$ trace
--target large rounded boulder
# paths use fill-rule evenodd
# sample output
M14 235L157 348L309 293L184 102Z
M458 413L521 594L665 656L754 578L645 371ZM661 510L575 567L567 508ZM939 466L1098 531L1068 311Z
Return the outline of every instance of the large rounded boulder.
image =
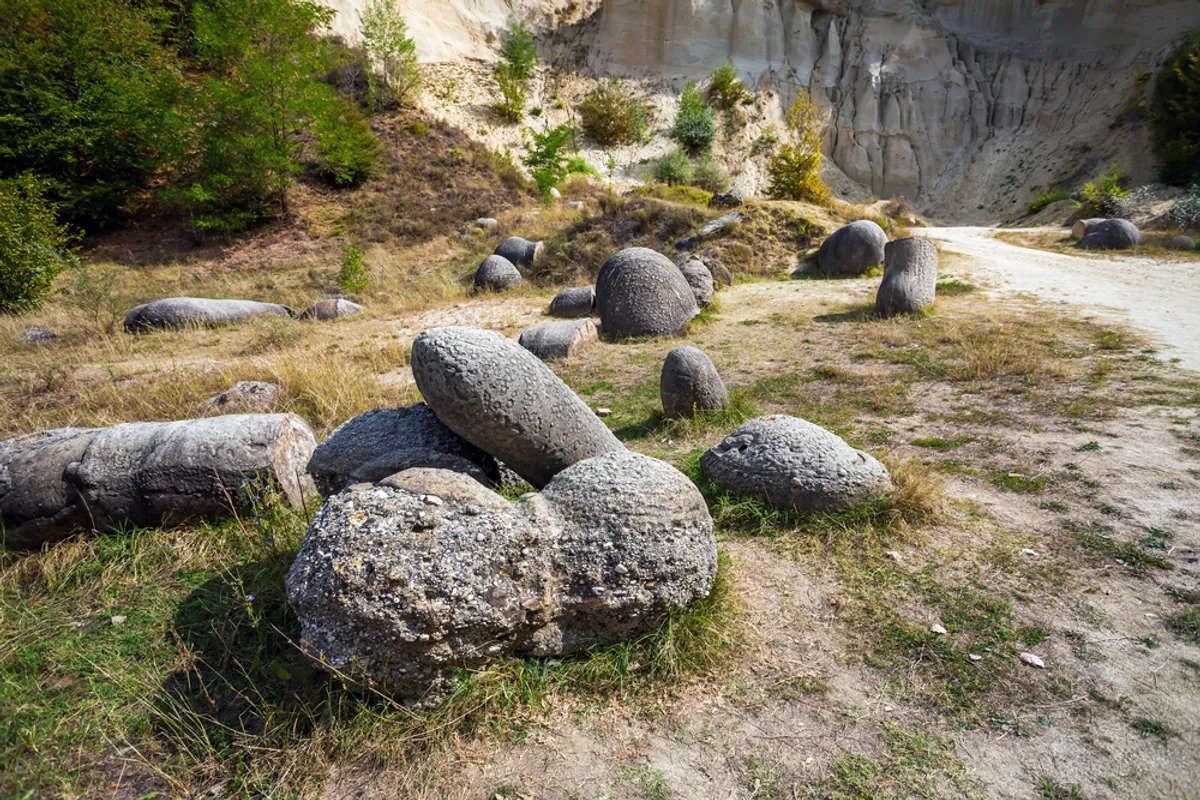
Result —
M615 339L639 336L681 336L687 324L699 311L692 289L679 269L667 257L650 249L637 247L623 250L608 259L601 268L596 283L596 303L605 336Z
M879 315L886 317L898 314L919 312L933 304L936 294L938 255L935 245L927 239L915 238L906 238L891 242L885 248L885 272L876 297L876 310Z
M842 227L825 239L817 252L817 264L826 276L859 276L869 269L883 263L885 259L885 248L888 241L886 233L878 224L869 220L859 220Z
M125 316L124 327L127 332L134 333L156 329L174 329L194 327L216 327L241 323L258 318L271 316L292 317L295 313L285 305L244 300L176 297L157 300L135 307Z
M623 448L621 444L583 401L539 359L516 343L493 332L467 327L442 327L423 332L413 343L411 361L414 378L424 398L442 422L460 436L504 463L536 487L541 487L562 470L583 459Z
M493 255L487 257L479 266L474 276L473 283L475 289L483 291L501 291L519 286L522 281L521 273L511 261L499 255Z
M850 447L841 437L810 422L786 415L772 415L748 421L703 455L701 465L703 472L716 483L729 491L757 497L778 508L805 511L842 511L879 498L891 492L892 484L887 468L868 454Z
M660 376L660 397L665 418L691 417L700 412L720 410L728 404L728 391L710 358L701 349L691 346L674 348L665 359Z
M1131 222L1124 219L1115 218L1102 221L1093 226L1089 227L1087 234L1080 240L1078 246L1083 249L1094 250L1121 250L1131 248L1141 243L1141 237L1139 229Z
M539 241L535 242L519 237L514 236L506 239L498 245L494 253L499 256L518 266L527 267L533 266L543 251L543 243Z

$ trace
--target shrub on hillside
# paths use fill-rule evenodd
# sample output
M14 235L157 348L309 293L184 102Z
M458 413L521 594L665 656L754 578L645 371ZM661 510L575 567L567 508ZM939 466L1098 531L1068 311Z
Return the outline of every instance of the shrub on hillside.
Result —
M345 109L342 115L327 114L318 119L314 129L317 153L316 172L329 184L338 188L358 186L370 177L378 160L380 147L366 120L355 109Z
M683 149L678 148L654 160L651 164L651 174L654 180L671 186L691 184L694 176L694 166L691 158Z
M407 25L394 0L369 0L360 15L363 44L369 62L368 77L368 97L373 108L389 108L411 104L419 93L420 81L415 43L408 35Z
M625 92L617 79L613 78L599 83L585 95L578 108L582 130L592 140L602 146L633 144L645 138L648 124L644 103Z
M716 134L715 119L715 109L706 102L694 82L687 82L681 95L679 109L671 133L671 137L693 153L709 148Z
M537 187L548 204L551 199L551 190L570 174L571 160L564 151L568 144L574 139L575 129L564 124L540 133L529 129L525 129L526 141L525 145L526 151L525 162Z
M1169 213L1169 218L1172 224L1182 229L1196 230L1200 228L1200 184L1192 184L1187 195L1174 203Z
M718 194L727 191L732 183L729 173L709 155L697 159L694 163L693 174L691 180L691 184L714 194Z
M343 256L336 282L338 287L343 291L353 294L364 292L369 286L369 274L362 249L353 245L346 245L343 249Z
M34 309L50 295L55 280L68 262L68 237L66 231L56 220L54 210L45 200L45 182L27 175L0 180L0 313L19 313Z
M1054 203L1071 198L1071 193L1057 189L1053 189L1043 192L1037 193L1034 200L1030 201L1027 208L1029 214L1036 214L1048 206Z
M730 61L712 72L709 83L708 95L713 104L718 108L728 110L749 99L750 95L741 81L736 68Z
M1129 196L1129 191L1122 186L1124 175L1118 168L1113 167L1108 171L1084 186L1081 193L1084 202L1087 203L1093 213L1100 216L1111 216L1116 214L1121 210L1122 202Z
M787 115L787 133L768 163L769 182L768 193L771 198L797 200L818 203L827 203L832 195L820 176L822 158L821 145L828 120L828 114L821 112L806 93L800 90Z
M503 62L507 64L514 78L521 81L525 81L531 76L538 59L538 53L536 43L532 34L523 24L519 23L513 27L504 41L501 48L501 57Z
M1186 185L1200 180L1200 32L1193 32L1169 57L1158 75L1153 103L1154 142L1161 162L1161 176L1164 182L1174 185Z

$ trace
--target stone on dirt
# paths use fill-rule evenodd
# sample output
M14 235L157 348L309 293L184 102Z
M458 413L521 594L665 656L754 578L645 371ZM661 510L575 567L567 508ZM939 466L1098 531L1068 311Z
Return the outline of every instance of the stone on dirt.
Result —
M540 256L543 250L543 243L539 241L535 242L516 236L505 239L497 247L493 254L503 257L517 266L528 267L532 266Z
M817 257L818 266L826 276L856 276L884 262L887 235L879 225L869 220L860 220L844 226L826 238L818 250Z
M515 265L508 259L498 255L491 255L484 259L474 275L473 283L475 290L501 291L519 286L523 280L521 274Z
M668 418L692 417L699 412L719 410L728 405L728 392L711 359L701 349L691 346L674 348L665 358L660 377L660 395L664 416Z
M252 319L269 316L293 317L295 313L285 305L244 300L176 297L157 300L135 307L125 316L124 327L127 332L133 333L155 329L173 329L193 327L215 327L241 323Z
M692 289L680 270L666 257L648 248L635 247L623 250L608 259L600 269L596 286L596 304L605 337L616 339L638 336L682 336L687 324L699 311Z
M519 344L544 361L577 355L587 349L598 340L598 333L595 323L589 318L542 323L526 330L519 336Z
M848 445L841 437L808 421L785 415L770 415L748 421L703 455L701 465L703 472L717 484L732 492L755 496L778 508L805 511L842 511L882 497L891 491L892 483L887 469L873 457Z
M1074 222L1072 228L1071 237L1074 241L1079 242L1098 225L1106 221L1106 218L1091 218L1087 219L1081 219Z
M919 312L933 304L936 294L938 259L937 249L930 240L919 238L906 238L887 243L885 250L885 272L876 297L876 312L886 318L898 314Z
M1185 235L1179 235L1174 237L1170 240L1171 248L1179 250L1192 250L1196 249L1195 241L1192 238Z
M548 312L550 316L569 319L590 316L593 312L595 304L595 291L590 285L565 289L558 293L551 302Z
M1087 234L1080 240L1078 246L1083 249L1096 250L1119 250L1131 248L1141 243L1140 231L1133 223L1123 219L1110 219L1104 220L1093 226L1089 227Z
M680 271L691 288L697 305L702 308L711 305L715 290L715 285L712 273L702 260L690 259L680 266Z
M442 327L425 331L413 343L411 361L414 378L426 402L448 428L505 464L536 487L544 486L557 474L578 461L624 447L581 399L538 358L514 342L493 332L467 327Z
M248 413L257 413L269 410L279 399L282 390L278 384L261 381L239 381L232 387L210 398L205 404L205 409L223 414Z
M45 343L56 340L59 335L42 327L34 326L26 329L22 332L22 337L25 341L37 343Z
M329 321L354 315L362 312L366 309L361 305L342 298L327 298L316 302L300 315L305 319L314 319L322 321Z

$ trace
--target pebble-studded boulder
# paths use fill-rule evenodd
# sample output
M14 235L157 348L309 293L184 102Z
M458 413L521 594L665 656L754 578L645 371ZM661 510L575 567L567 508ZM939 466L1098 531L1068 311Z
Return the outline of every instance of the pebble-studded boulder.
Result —
M479 266L474 276L473 285L476 290L491 291L501 291L519 286L522 281L522 277L516 266L510 260L498 255L487 256Z
M786 415L772 415L748 421L703 455L701 461L702 471L716 483L729 491L758 497L779 508L806 511L838 511L848 509L887 495L893 487L887 468L868 454L850 447L841 437L810 422Z
M389 694L409 704L431 705L452 689L452 671L506 658L567 655L632 637L656 627L669 609L694 603L709 594L716 572L716 549L711 516L694 484L668 464L622 449L580 462L557 475L541 493L514 504L466 477L443 470L414 469L390 477L377 485L358 484L329 499L313 523L286 580L288 597L301 623L301 647L317 664L348 679L352 685Z
M668 418L692 417L698 412L720 410L728 404L728 394L725 385L710 358L701 350L693 346L684 346L673 349L665 358L660 377L660 395L664 416Z
M156 329L172 329L194 327L216 327L241 323L252 319L269 316L293 317L295 313L285 305L244 300L177 297L157 300L135 307L125 316L124 327L127 332L134 333Z
M691 259L680 265L680 271L691 288L697 305L702 308L711 305L715 290L713 275L705 263L697 259Z
M519 344L543 361L563 358L581 353L598 341L598 332L595 324L590 318L542 323L524 331L519 338Z
M544 486L557 473L583 459L624 448L586 404L539 359L516 343L493 332L467 327L442 327L423 332L413 343L411 361L414 378L426 402L448 428L501 461L536 487Z
M1078 246L1083 249L1094 250L1117 250L1128 249L1141 243L1140 231L1133 223L1127 220L1114 218L1103 221L1089 228L1088 232L1079 242Z
M285 501L298 506L313 496L312 485L303 472L316 443L305 422L294 414L243 414L173 422L128 423L104 429L46 431L0 443L0 526L11 546L32 547L81 531L129 524L148 527L176 524L195 518L222 516L246 507L246 488L258 484L276 487Z
M887 243L885 255L885 272L876 297L876 310L879 315L888 317L904 313L916 313L932 305L936 295L938 260L937 249L930 240L919 238L906 238Z
M1106 218L1091 218L1087 219L1082 219L1075 221L1072 227L1071 237L1074 241L1079 242L1098 225L1106 221Z
M441 468L463 473L482 483L491 484L499 479L499 468L493 458L446 427L424 402L408 407L386 408L366 412L343 423L313 452L306 468L322 496L327 497L340 491L349 483L376 482L390 475L415 467Z
M699 311L692 289L680 270L667 257L647 248L636 247L623 250L608 259L600 269L596 286L596 304L605 337L616 339L638 336L683 336L686 325Z
M550 316L569 319L590 316L593 312L595 305L595 293L592 286L582 286L564 289L556 295L551 302L548 312Z
M363 306L343 298L327 298L316 302L300 315L305 319L315 319L321 321L327 321L339 319L357 314L366 310Z
M817 252L817 264L826 276L856 276L884 262L887 235L879 225L869 220L859 220L842 227L825 239Z
M526 267L533 266L540 256L543 250L543 243L528 240L521 237L514 236L506 239L499 244L493 253L504 258L517 266Z
M281 388L278 384L261 381L239 381L235 385L212 397L205 404L205 410L221 414L260 413L270 409L278 400L281 394Z

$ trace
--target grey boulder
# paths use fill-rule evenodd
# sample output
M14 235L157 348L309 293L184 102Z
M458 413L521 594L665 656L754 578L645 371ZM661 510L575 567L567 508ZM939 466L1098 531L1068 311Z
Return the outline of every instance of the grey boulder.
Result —
M513 236L506 239L499 244L493 253L504 258L517 266L530 267L537 261L543 250L543 243L531 241L520 237Z
M743 219L743 215L739 212L731 212L708 222L694 235L678 241L675 246L678 250L693 250L706 240L733 230Z
M256 413L268 410L277 402L281 394L281 388L278 384L260 381L239 381L232 387L210 398L205 405L206 410L224 414L247 413Z
M318 665L347 679L352 686L381 692L415 705L430 705L452 691L454 670L477 668L492 661L533 656L562 656L632 638L659 625L669 610L693 603L709 594L717 569L712 520L699 492L686 477L664 462L622 450L579 462L554 478L541 493L514 504L466 477L442 470L414 469L390 477L377 486L358 484L329 499L310 527L304 543L286 579L287 594L301 624L301 647Z
M91 526L88 510L77 488L69 478L69 469L80 462L98 429L72 429L47 430L0 442L0 541L9 548L30 548L61 539Z
M1173 249L1182 250L1194 250L1196 247L1195 242L1192 238L1185 235L1179 235L1174 237L1170 240L1170 244Z
M703 455L701 465L703 472L718 485L732 492L755 496L778 508L805 511L842 511L879 498L891 492L892 484L888 470L870 455L852 448L840 437L810 422L786 415L772 415L748 421Z
M577 318L590 316L594 310L595 302L595 293L591 285L564 289L556 295L551 302L548 312L550 316L562 318Z
M456 434L442 423L426 404L419 403L412 406L372 410L346 421L315 449L306 469L322 496L327 497L340 491L349 483L377 482L390 475L415 467L441 468L463 473L482 483L492 483L499 478L499 469L494 459Z
M524 331L519 338L519 344L543 361L573 356L583 352L598 340L598 332L594 322L590 318L542 323Z
M876 310L879 315L886 317L904 313L916 313L932 305L936 294L938 255L935 245L927 239L917 238L906 238L887 243L885 255L885 272L876 297Z
M1103 221L1089 228L1088 232L1079 242L1078 246L1083 249L1096 250L1118 250L1131 248L1141 243L1140 231L1131 221L1115 218Z
M329 321L354 315L366 311L363 306L342 298L326 298L315 303L302 313L301 317L305 319L315 319L321 321Z
M1072 227L1071 238L1076 242L1080 241L1091 232L1097 226L1101 223L1105 222L1106 218L1092 218L1088 219L1082 219L1075 221Z
M479 266L474 277L473 284L476 290L500 291L518 286L522 281L522 277L516 266L510 260L498 255L493 255L487 257Z
M703 351L693 346L684 346L673 349L665 359L660 376L660 395L664 416L668 418L690 417L699 412L720 410L728 404L728 392L713 363Z
M608 259L600 269L596 287L596 304L605 336L616 339L638 336L683 336L686 325L699 311L692 289L679 269L663 255L647 248L636 247L623 250Z
M56 340L59 335L42 327L34 326L26 329L22 332L22 338L26 341L41 344Z
M702 308L709 306L712 302L715 290L713 275L705 263L697 259L690 259L680 266L680 271L691 288L697 305Z
M295 313L285 305L244 300L177 297L157 300L136 307L127 313L124 323L125 331L133 333L155 329L173 329L193 327L215 327L241 323L252 319L269 316L293 317Z
M578 461L624 448L584 402L539 359L515 342L492 332L466 327L442 327L423 332L413 343L411 361L414 378L426 402L448 428L502 462L534 486L545 486L555 475Z
M818 250L817 257L818 266L826 276L856 276L884 262L887 235L879 225L869 220L859 220L842 227L826 238Z

